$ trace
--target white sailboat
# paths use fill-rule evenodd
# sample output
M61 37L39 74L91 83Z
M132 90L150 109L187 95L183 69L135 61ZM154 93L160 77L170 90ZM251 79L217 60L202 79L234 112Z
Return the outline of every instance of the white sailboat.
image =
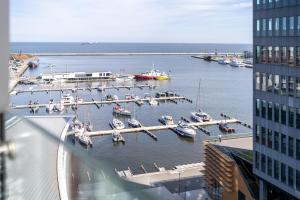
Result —
M135 114L135 104L133 104L133 117L129 119L128 120L129 127L130 126L134 128L141 127L141 123L136 119Z

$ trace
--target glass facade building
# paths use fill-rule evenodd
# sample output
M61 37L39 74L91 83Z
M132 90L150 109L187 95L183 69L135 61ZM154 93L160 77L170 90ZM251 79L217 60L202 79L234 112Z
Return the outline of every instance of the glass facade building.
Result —
M254 104L253 108L254 138L253 136L254 159L253 172L260 178L260 199L272 199L276 193L279 195L285 195L287 199L300 198L300 104L300 0L253 0L253 48L255 52L253 78L253 100Z

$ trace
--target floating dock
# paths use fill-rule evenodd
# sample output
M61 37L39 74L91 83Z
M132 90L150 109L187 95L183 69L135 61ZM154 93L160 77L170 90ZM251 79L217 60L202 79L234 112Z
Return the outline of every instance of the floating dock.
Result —
M31 93L44 92L61 91L61 92L66 91L76 92L78 90L89 90L89 91L101 89L103 91L111 89L117 89L115 90L125 89L130 90L136 88L140 89L147 88L152 89L150 88L154 88L157 86L146 84L140 84L142 85L124 86L126 85L118 86L113 86L115 85L104 87L99 86L97 87L68 87L62 88L64 87L45 88L33 89L15 90L15 94L24 93Z
M165 130L169 129L173 129L177 127L177 124L173 124L175 125L165 125L149 126L145 126L137 128L129 128L118 130L118 131L120 134L137 132L154 131ZM193 126L196 127L202 126L217 125L225 120L211 120L213 121L205 122L196 122L186 123L191 127ZM116 130L105 130L101 131L88 132L85 134L91 137L98 136L110 135ZM230 119L226 120L226 123L239 123L239 120L235 119Z
M126 103L137 102L137 100L135 99L125 99L123 100L114 100L110 101L106 100L96 100L80 102L69 103L65 103L64 106L81 105L105 104L109 104L116 103L114 104L122 103ZM172 96L174 97L169 97L151 98L158 101L179 100L185 100L186 98L182 96ZM25 105L13 105L9 108L14 109L21 109L32 108L33 106L33 105L29 105L27 104ZM35 104L34 106L45 107L49 104L37 104L36 106ZM149 102L149 99L147 98L140 99L145 102ZM60 104L57 102L53 104Z

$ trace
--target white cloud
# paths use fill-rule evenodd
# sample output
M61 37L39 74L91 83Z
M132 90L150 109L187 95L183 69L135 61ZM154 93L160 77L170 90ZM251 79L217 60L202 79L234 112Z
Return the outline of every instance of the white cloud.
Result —
M49 1L35 0L27 0L22 3L18 0L12 0L11 19L11 30L12 40L17 41L93 41L116 42L196 42L204 42L213 38L218 38L214 41L207 42L250 42L251 30L251 5L248 0L172 0L61 0L53 0ZM238 35L234 37L226 32L235 30ZM228 27L228 30L219 31L217 27Z

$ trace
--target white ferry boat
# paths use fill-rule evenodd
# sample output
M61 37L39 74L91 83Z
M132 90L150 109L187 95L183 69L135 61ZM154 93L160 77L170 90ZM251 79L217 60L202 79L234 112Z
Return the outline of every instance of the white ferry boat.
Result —
M90 73L82 72L71 72L69 73L59 73L45 74L41 74L39 77L41 80L49 82L56 81L70 82L79 81L88 81L107 80L115 80L116 76L111 73L113 72L94 72Z

